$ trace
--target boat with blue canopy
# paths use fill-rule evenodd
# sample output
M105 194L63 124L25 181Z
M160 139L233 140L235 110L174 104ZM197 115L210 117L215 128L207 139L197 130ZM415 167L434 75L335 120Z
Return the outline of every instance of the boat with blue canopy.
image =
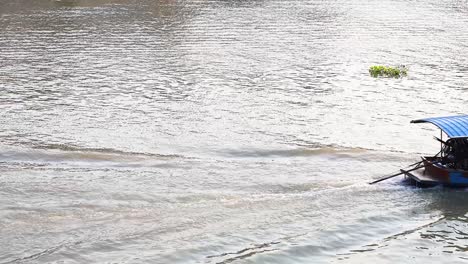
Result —
M412 182L419 186L432 186L441 185L453 187L468 187L468 115L460 115L456 116L437 117L412 120L411 123L430 123L436 126L441 130L441 134L440 138L434 138L441 143L441 150L434 156L423 156L421 161L411 165L411 169L401 169L399 173L382 178L370 183L373 184L402 174ZM446 134L447 140L443 141L443 133Z

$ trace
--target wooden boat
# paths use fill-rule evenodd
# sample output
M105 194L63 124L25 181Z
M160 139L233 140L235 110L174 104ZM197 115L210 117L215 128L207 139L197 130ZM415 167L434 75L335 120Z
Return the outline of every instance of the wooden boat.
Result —
M468 115L455 116L440 117L421 119L411 121L411 123L431 123L437 126L441 131L441 138L436 138L441 144L441 149L439 153L432 157L422 157L422 161L410 169L401 171L409 180L419 186L430 186L441 185L453 187L468 187ZM448 139L444 142L442 133L446 134Z

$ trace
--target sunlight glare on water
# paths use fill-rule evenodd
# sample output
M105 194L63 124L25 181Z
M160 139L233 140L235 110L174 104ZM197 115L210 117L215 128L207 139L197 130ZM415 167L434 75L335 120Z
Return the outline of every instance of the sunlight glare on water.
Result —
M430 139L439 132L429 125L409 125L410 120L424 117L466 114L468 71L468 10L466 1L387 1L226 0L190 1L68 0L0 1L0 263L405 263L415 261L429 263L466 263L468 228L466 191L439 188L421 189L406 185L396 179L370 186L366 182L417 161L420 155L437 153L439 144ZM408 76L400 79L370 78L367 68L376 64L408 66Z

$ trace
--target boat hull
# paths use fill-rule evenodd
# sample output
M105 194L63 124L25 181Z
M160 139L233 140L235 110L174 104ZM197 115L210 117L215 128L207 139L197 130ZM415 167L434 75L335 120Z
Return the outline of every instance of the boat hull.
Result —
M441 185L453 187L468 187L468 171L451 169L444 166L435 158L431 157L423 157L423 161L424 167L410 172L409 171L401 170L405 175L407 177L414 182L419 186L432 186Z

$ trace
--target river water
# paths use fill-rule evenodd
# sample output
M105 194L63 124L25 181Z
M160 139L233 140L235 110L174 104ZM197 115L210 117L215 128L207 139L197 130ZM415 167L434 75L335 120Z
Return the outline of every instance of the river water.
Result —
M14 1L0 0L0 263L444 263L466 263L468 259L468 197L466 190L437 188L422 189L407 185L399 178L372 185L366 183L418 160L420 155L437 153L439 144L430 138L440 133L429 125L409 125L411 119L466 113L468 84L468 2L464 0L386 0L356 1L334 0L309 1L249 0L110 0ZM376 64L408 66L408 76L400 79L371 78L367 68Z

